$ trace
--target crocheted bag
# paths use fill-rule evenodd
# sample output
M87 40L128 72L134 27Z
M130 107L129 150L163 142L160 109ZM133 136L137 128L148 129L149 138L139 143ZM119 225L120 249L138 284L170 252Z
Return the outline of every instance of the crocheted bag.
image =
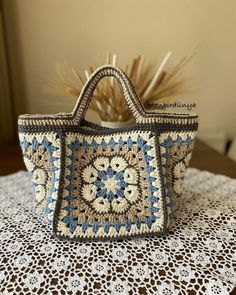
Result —
M53 115L21 115L18 122L19 126L19 136L25 163L32 180L36 198L48 221L52 225L54 234L58 237L76 240L87 239L101 239L164 233L168 227L172 210L181 194L181 185L190 159L194 138L197 128L197 116L188 114L146 113L131 83L123 71L111 66L104 66L97 69L86 83L72 113L61 113ZM117 77L127 103L135 119L136 123L134 127L116 129L106 128L86 121L84 117L95 88L100 79L106 76L112 76Z

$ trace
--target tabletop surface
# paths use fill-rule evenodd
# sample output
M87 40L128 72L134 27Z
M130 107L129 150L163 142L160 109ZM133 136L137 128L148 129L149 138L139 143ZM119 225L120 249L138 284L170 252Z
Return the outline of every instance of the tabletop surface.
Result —
M236 163L224 155L214 150L202 142L197 140L196 142L191 161L190 166L202 170L206 170L212 172L216 174L223 174L236 179ZM25 167L23 161L21 152L18 143L12 144L4 147L0 147L0 175L5 175L16 172L20 170L25 170ZM230 294L236 295L236 287Z

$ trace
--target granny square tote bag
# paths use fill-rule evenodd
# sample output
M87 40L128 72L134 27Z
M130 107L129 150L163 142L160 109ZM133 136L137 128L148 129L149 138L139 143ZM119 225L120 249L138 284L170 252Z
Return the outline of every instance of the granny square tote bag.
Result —
M106 239L166 233L171 216L181 194L182 183L190 158L197 127L197 115L183 114L146 113L130 81L121 69L107 65L100 67L92 74L82 90L77 103L72 113L61 113L53 115L21 115L18 122L20 143L23 153L24 161L31 177L36 199L50 224L55 236L63 239L80 240ZM113 76L118 79L126 101L135 120L135 126L117 129L103 127L85 120L84 117L97 83L105 76Z

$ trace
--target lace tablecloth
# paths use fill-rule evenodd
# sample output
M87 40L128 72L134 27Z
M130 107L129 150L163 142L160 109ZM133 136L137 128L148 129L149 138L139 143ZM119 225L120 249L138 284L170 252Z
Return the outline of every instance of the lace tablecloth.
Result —
M236 283L236 179L231 179L227 177L193 169L188 169L184 185L184 191L181 203L181 210L177 213L176 220L168 235L161 237L155 237L105 242L64 242L53 238L51 230L42 217L37 212L36 205L27 173L21 172L0 178L0 294L76 294L93 295L113 294L117 295L144 294L148 295L155 294L171 295L184 294L224 295L230 293Z

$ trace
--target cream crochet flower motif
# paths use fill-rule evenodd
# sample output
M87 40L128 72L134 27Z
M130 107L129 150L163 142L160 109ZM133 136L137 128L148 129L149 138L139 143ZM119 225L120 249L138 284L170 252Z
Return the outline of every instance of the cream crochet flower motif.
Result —
M183 265L179 266L176 270L176 274L178 277L180 281L183 281L190 282L192 278L193 280L195 277L195 273L191 268L190 266L185 266Z
M108 264L108 262L106 261L98 260L92 263L92 267L91 270L93 274L101 276L103 275L107 275L108 269L109 269Z
M216 239L207 238L204 242L206 247L207 248L212 251L214 251L218 252L222 250L222 243L220 242Z
M15 240L14 242L9 243L6 249L7 251L12 253L15 252L15 253L19 251L23 246L22 243Z
M134 203L137 201L139 194L137 185L138 183L138 174L136 170L128 164L124 158L117 156L112 158L106 157L97 157L93 163L86 166L82 173L85 184L82 189L83 198L87 201L91 202L93 208L100 213L107 213L111 210L116 213L124 213L129 207L129 203Z
M121 280L120 278L116 278L115 280L111 282L110 287L111 295L129 295L129 292L131 288L130 287L127 281Z
M222 282L219 280L210 280L209 283L206 284L206 289L205 294L208 295L219 295L217 294L223 295L227 295L229 294L226 286L224 286Z
M207 256L205 252L196 251L192 253L191 254L191 260L193 260L195 264L205 266L210 263L210 259L209 256Z
M72 292L72 294L78 294L78 291L82 292L84 289L84 288L87 284L84 277L78 276L79 275L74 275L70 277L69 276L68 283L68 291Z
M162 285L158 285L157 289L157 293L155 294L161 294L176 295L180 295L179 290L175 289L175 285L171 283L168 283L164 282L162 283L160 284Z
M41 283L44 281L44 275L35 271L35 272L31 274L32 273L28 274L28 275L25 280L25 287L29 288L32 292L32 290L40 288Z
M174 181L173 190L174 188L175 193L180 194L181 194L182 190L183 179L185 175L186 170L186 166L184 162L182 160L175 165L173 169Z
M129 256L127 249L125 248L119 247L117 247L113 249L112 254L112 258L117 261L121 262L129 260L128 259L128 254Z
M50 254L54 253L56 249L55 243L54 245L52 242L48 242L48 243L43 245L40 249L41 252L47 255Z
M83 245L78 245L77 248L74 249L77 255L83 258L85 257L89 257L92 251L92 248L89 246L85 245L81 244Z
M64 270L68 270L66 269L70 266L70 262L68 258L63 256L62 256L58 258L55 258L55 259L52 265L53 270L61 271Z
M166 263L170 260L169 259L168 253L167 255L164 251L160 251L159 249L157 249L153 251L152 254L152 258L154 262L160 264Z
M132 269L132 273L134 277L134 278L142 280L146 280L145 279L150 277L150 269L149 269L147 264L137 263L137 265L133 266Z
M14 266L17 268L21 269L25 267L28 267L31 262L33 262L33 259L31 258L32 257L26 254L23 255L18 257L14 260Z
M40 168L36 168L33 162L29 159L25 157L24 160L26 166L30 173L33 185L34 190L35 192L35 196L37 201L40 202L44 199L46 192L45 188L45 184L47 180L48 177L46 172L44 170Z
M180 178L184 177L186 169L186 167L184 163L185 162L180 161L182 162L177 163L174 168L174 175L176 178Z

